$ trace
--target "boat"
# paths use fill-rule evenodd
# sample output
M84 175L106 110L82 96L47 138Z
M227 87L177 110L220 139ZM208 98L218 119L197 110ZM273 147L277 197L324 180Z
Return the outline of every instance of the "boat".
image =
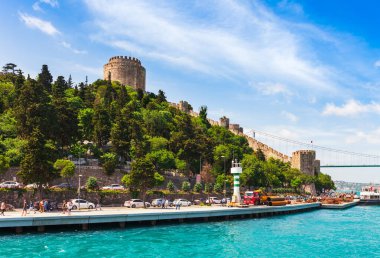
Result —
M367 205L375 204L380 205L380 187L378 186L367 186L363 187L361 192L360 193L360 204Z

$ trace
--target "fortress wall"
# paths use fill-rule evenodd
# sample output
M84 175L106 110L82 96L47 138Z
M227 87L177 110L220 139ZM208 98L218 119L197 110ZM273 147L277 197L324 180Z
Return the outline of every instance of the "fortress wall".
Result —
M235 134L245 137L247 139L249 146L255 150L261 149L263 152L266 158L272 157L276 159L279 159L285 162L290 162L292 158L278 151L259 141L251 137L244 134L243 129L239 124L230 124L228 117L221 117L220 121L216 121L209 118L208 119L211 125L216 126L221 126L229 130ZM188 109L189 105L186 101L181 101L178 103L170 103L170 105L181 110L182 111L187 113L194 117L198 117L199 115L198 113Z

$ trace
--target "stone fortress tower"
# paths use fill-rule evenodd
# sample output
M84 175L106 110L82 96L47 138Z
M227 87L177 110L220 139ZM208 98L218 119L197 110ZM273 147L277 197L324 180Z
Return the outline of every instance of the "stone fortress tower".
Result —
M316 152L313 150L300 150L292 153L291 163L291 167L299 169L302 172L309 175L314 176L318 175L320 172L320 161L316 159ZM310 184L305 187L305 190L313 194L317 193L316 192L314 184Z
M121 84L130 86L136 89L141 89L145 91L146 70L141 64L141 62L137 58L124 56L115 56L110 58L108 63L104 65L104 80L107 80L110 75L112 81L119 81Z

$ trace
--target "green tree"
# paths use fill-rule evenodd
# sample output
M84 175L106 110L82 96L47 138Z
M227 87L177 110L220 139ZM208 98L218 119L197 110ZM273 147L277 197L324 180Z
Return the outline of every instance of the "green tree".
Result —
M94 139L97 144L99 147L103 146L107 144L110 138L111 126L111 122L110 115L106 108L102 105L100 104L95 106L94 111L93 121L94 131Z
M20 92L17 102L15 110L15 115L17 123L18 131L18 135L23 138L27 138L31 136L32 132L37 128L42 134L45 139L54 139L54 130L52 130L52 125L51 121L55 121L55 115L54 117L53 107L51 106L49 97L44 89L41 84L36 82L35 80L29 79L25 83Z
M263 187L268 185L268 180L265 172L264 165L263 161L259 160L255 155L245 155L242 161L243 173L242 171L241 179L242 185L244 185L250 187Z
M202 184L200 183L196 183L194 186L193 191L199 193L202 191Z
M32 134L29 138L24 151L24 157L21 163L21 168L18 174L22 180L23 184L35 183L37 184L39 191L40 198L42 198L42 185L46 184L58 176L54 171L52 162L55 158L55 146L51 142L47 142L44 138L43 134L39 130L35 129Z
M111 134L112 147L115 152L116 153L125 160L127 160L131 145L131 139L132 137L130 125L131 114L129 112L128 108L123 108L116 116L114 124L112 125Z
M79 130L81 137L82 140L92 140L93 138L93 123L94 112L93 108L83 108L85 109L81 109L78 114L78 124Z
M10 165L10 158L7 157L3 155L0 155L0 174L3 174L4 173L9 169Z
M154 151L147 154L146 156L152 161L155 166L157 171L162 172L166 170L175 169L176 167L175 158L174 154L170 151L166 150L157 150L159 151Z
M207 117L207 106L201 106L199 113L199 118L200 118L202 123L207 127L205 128L210 128L211 126L211 125L208 120Z
M143 157L145 158L139 158L135 159L132 163L132 167L131 172L123 176L122 181L127 186L131 189L138 189L142 196L144 203L145 208L146 190L150 189L163 183L164 179L156 170L154 166L150 159Z
M99 189L99 187L98 182L96 177L90 176L87 180L86 185L86 189L94 191Z
M117 156L113 153L105 153L105 154L101 156L102 165L104 170L105 170L106 175L111 176L114 172L118 163L118 161Z
M64 159L57 159L53 166L54 168L60 172L60 175L61 177L66 179L67 181L74 176L75 172L75 165L72 161Z
M38 78L37 80L38 82L46 92L51 93L52 91L52 86L53 78L49 70L47 65L43 65L42 68L41 72L42 73L38 74Z
M174 192L175 188L174 183L170 180L167 184L167 188L169 191L170 192Z
M336 189L335 185L333 181L329 175L323 173L319 173L316 177L315 184L317 192L321 192L332 189L334 190Z
M182 189L181 187L182 191L187 192L189 192L191 189L190 183L188 181L184 181L182 184Z

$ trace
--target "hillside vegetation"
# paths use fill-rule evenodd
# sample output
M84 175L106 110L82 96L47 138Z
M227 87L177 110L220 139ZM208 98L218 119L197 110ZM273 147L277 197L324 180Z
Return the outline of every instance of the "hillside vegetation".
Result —
M0 174L12 166L20 166L19 177L25 183L36 183L41 186L58 177L66 178L74 175L75 170L70 162L62 161L71 155L76 158L90 156L99 159L107 175L112 175L116 168L132 161L132 169L130 173L126 173L122 181L131 188L144 192L162 184L165 171L175 170L188 176L201 174L204 184L201 189L213 187L214 191L221 191L226 179L228 186L232 179L228 172L233 158L243 162L242 184L248 187L290 187L301 190L302 185L315 181L319 189L335 187L329 177L323 174L316 178L304 175L290 165L274 159L266 160L260 149L255 152L249 147L246 139L218 126L211 126L207 119L207 106L200 107L199 117L193 117L173 107L167 102L165 94L161 89L157 94L134 89L109 80L98 80L90 84L86 82L73 85L70 76L67 80L62 76L58 76L54 82L46 64L42 66L41 72L36 79L26 78L14 64L6 64L0 77Z

